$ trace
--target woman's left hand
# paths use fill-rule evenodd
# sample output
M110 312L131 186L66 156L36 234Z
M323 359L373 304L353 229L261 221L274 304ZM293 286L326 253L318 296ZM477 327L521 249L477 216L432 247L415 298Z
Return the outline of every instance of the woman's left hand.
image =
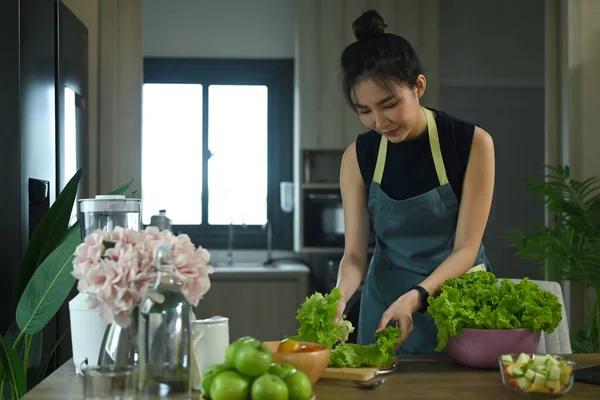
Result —
M416 290L412 290L397 299L383 314L378 327L377 332L384 330L391 321L395 321L397 326L401 331L401 335L396 349L398 349L404 342L413 329L413 324L412 315L420 308L420 298L419 294Z

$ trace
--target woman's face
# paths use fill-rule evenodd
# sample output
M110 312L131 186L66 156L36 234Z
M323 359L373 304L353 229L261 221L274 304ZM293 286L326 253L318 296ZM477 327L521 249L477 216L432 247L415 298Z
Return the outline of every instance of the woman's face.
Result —
M397 143L416 136L424 130L426 125L425 117L421 111L419 100L425 90L425 77L420 74L415 88L391 82L390 89L384 87L376 81L368 78L361 81L354 86L354 99L360 119L367 128L375 130L386 137L392 142Z

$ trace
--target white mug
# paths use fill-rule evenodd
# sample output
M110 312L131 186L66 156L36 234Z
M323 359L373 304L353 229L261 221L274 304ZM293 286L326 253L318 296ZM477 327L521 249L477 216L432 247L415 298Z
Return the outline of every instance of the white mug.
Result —
M229 332L229 318L219 316L215 316L207 319L195 320L191 322L191 329L192 339L191 343L192 367L192 386L193 390L200 391L200 381L202 374L207 368L217 364L223 364L225 361L225 353L230 343Z

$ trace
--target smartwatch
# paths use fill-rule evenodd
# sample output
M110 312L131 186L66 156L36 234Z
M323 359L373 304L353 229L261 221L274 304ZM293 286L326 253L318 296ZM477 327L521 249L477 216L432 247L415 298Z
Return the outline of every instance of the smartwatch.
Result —
M428 302L429 294L426 289L425 289L421 286L417 285L412 287L409 291L412 290L416 290L419 292L420 296L421 305L419 309L417 311L422 314L426 312L428 307Z

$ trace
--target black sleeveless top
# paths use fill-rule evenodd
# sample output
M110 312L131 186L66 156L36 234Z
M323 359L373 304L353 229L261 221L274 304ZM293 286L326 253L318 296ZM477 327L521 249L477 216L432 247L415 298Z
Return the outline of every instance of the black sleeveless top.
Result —
M424 133L413 139L403 141L399 143L388 143L386 161L381 184L381 189L390 197L396 200L401 200L413 197L428 192L439 185L428 138L428 134ZM464 121L440 111L429 108L436 113L435 119L437 124L440 146L448 179L459 201L461 200L463 182L474 133L475 124ZM373 178L379 147L381 135L375 131L370 131L358 135L356 142L356 150L359 167L368 192Z

